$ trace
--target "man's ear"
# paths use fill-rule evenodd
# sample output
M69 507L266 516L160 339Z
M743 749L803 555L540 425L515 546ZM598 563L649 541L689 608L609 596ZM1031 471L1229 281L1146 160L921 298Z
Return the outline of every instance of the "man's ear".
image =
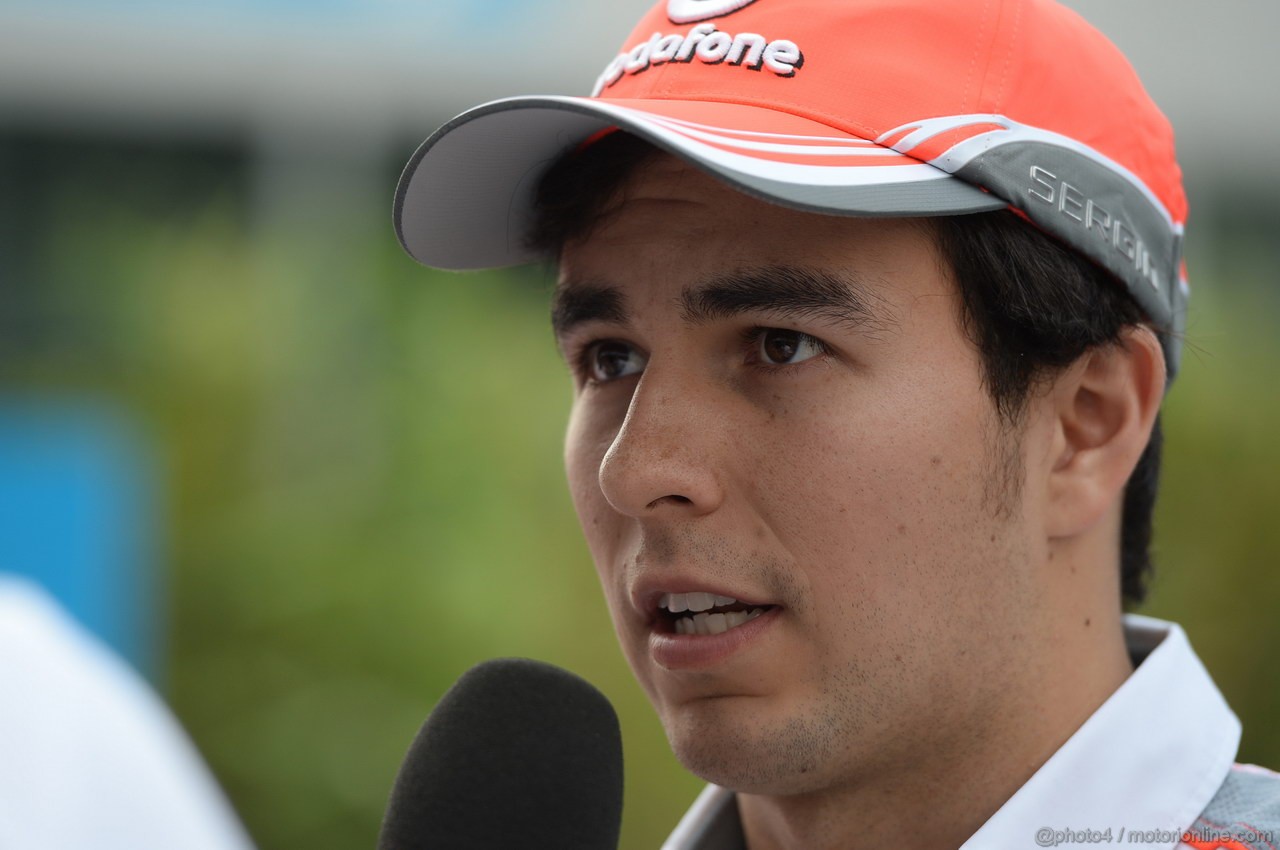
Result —
M1166 370L1163 352L1155 334L1145 326L1125 328L1117 344L1100 347L1087 352L1055 381L1049 393L1055 415L1049 483L1047 529L1049 538L1073 537L1089 529L1122 499L1123 488L1147 444L1166 388Z

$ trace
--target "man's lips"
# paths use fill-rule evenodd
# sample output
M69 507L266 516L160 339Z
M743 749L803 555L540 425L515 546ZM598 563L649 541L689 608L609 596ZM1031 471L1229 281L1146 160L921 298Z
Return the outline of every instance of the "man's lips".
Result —
M717 665L766 634L784 611L782 606L758 591L747 588L708 582L689 575L682 576L652 572L637 580L631 587L631 603L648 635L648 646L652 658L659 666L672 671L705 669Z
M734 655L763 640L785 611L777 605L754 609L762 612L736 625L717 632L689 633L680 626L678 631L655 627L649 631L648 646L650 656L659 667L673 672L707 670L728 661ZM699 613L698 617L706 617L707 613Z

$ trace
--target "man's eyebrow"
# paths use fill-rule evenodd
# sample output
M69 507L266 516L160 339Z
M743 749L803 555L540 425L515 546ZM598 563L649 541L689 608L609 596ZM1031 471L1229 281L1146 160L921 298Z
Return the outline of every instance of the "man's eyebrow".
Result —
M553 296L551 312L552 328L557 339L561 339L575 327L589 321L601 321L624 325L629 323L626 299L623 293L617 289L598 283L580 283L569 281L557 286Z
M883 298L858 276L848 272L839 275L822 269L779 265L735 270L685 290L680 297L681 317L690 324L700 324L749 312L771 313L801 319L817 319L854 329L880 331L896 323L893 312Z
M677 301L684 322L695 325L752 312L757 312L800 319L817 319L849 328L879 332L896 323L892 312L883 298L857 276L847 273L840 275L821 269L778 265L740 269L722 274L684 290ZM551 308L551 323L557 339L561 339L575 327L586 322L599 321L622 325L630 323L626 296L619 290L603 283L566 281L556 287Z

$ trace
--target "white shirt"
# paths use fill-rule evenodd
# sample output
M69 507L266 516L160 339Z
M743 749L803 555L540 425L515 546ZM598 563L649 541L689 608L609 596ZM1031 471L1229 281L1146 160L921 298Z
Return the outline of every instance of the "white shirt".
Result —
M0 848L19 850L251 850L252 844L186 734L159 698L136 673L63 612L47 594L28 582L0 575Z
M1169 838L1132 844L1147 850L1170 850L1183 846L1177 837L1190 828L1226 779L1238 750L1241 726L1177 624L1137 615L1124 616L1125 643L1138 666L1132 674L990 819L962 845L961 850L1005 850L1043 846L1096 850L1099 846L1131 844L1134 832ZM708 785L664 845L662 850L739 850L743 845L732 791Z

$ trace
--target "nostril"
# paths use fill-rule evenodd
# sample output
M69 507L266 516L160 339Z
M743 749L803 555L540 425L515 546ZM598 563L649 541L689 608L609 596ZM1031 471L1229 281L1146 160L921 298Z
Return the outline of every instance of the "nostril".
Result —
M651 509L668 502L678 505L692 504L692 500L687 497L673 494L658 498L649 503L646 507Z

